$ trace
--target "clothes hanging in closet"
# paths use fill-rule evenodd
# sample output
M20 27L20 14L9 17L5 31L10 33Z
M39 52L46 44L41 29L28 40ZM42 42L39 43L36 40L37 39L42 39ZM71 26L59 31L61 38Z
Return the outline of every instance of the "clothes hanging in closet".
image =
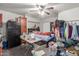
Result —
M64 36L67 40L68 38L68 24L66 24L65 33L64 31Z
M78 36L77 36L76 40L79 40L79 25L76 25L77 32Z
M64 27L61 27L60 30L60 37L63 38L64 38L64 29L65 31Z
M64 27L65 23L66 22L62 21L60 23L60 37L63 38L64 38L64 37L65 25Z
M68 38L71 38L72 34L73 27L71 26L73 25L68 25Z
M58 40L60 36L60 34L59 27L56 27L54 28L55 36Z
M55 37L61 38L65 38L66 40L71 39L76 39L76 41L78 37L79 39L79 27L78 24L77 26L75 22L75 24L71 24L71 25L65 22L60 20L60 21L55 22L58 24L56 24L57 26L56 25L54 29L55 35Z
M71 25L73 26L72 35L72 37L70 37L76 39L78 36L76 24Z
M77 28L78 38L79 36L79 25L76 26Z

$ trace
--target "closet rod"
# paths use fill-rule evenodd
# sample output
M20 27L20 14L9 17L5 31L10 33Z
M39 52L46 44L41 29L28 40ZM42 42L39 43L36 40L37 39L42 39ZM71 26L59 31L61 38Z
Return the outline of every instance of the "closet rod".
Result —
M70 21L65 21L68 22L79 21L79 20L72 20Z

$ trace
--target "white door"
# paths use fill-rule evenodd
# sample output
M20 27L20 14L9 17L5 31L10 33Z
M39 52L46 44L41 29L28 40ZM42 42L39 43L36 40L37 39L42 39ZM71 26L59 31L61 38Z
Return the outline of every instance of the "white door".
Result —
M44 23L43 24L43 32L50 32L50 22L46 22Z

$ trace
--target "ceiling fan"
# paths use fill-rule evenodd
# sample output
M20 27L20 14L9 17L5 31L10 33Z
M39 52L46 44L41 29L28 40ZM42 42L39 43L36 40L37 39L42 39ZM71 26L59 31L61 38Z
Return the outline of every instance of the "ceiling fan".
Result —
M36 7L35 6L36 10L40 11L39 12L39 14L43 15L44 13L48 15L50 15L50 10L53 10L54 8L55 7L44 5L37 5L39 4L35 5ZM33 12L35 9L31 9Z

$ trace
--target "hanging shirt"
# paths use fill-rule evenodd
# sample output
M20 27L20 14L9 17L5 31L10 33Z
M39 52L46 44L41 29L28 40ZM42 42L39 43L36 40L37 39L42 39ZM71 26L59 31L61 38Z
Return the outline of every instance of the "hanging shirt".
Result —
M68 25L68 38L71 38L72 34L73 27L70 25Z
M72 34L72 38L76 39L78 36L76 25L77 24L73 24L73 29Z
M79 25L76 26L77 28L78 38L79 36Z
M60 37L63 38L64 38L64 29L65 31L64 27L65 26L61 27L60 28Z
M64 35L67 40L68 38L68 25L67 23L65 30Z
M54 29L55 35L55 37L58 38L60 37L59 27L57 27Z

